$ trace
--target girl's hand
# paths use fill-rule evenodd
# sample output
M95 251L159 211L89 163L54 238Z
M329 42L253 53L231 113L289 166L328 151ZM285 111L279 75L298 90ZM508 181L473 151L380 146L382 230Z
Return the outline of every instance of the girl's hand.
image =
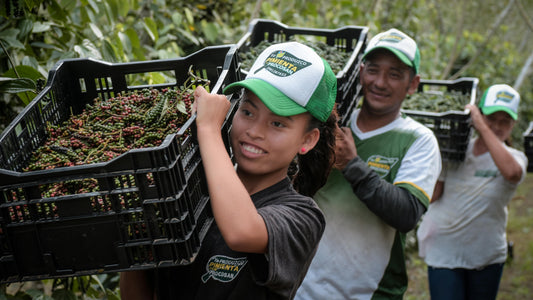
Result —
M197 113L196 122L197 128L203 127L215 129L215 130L220 131L220 130L230 107L230 103L225 95L212 94L208 93L203 86L198 86L194 93L195 100L193 106L193 112Z
M471 120L472 118L472 124L475 129L479 131L485 129L488 127L484 119L484 117L480 110L477 106L470 104L466 104L465 108L470 110Z

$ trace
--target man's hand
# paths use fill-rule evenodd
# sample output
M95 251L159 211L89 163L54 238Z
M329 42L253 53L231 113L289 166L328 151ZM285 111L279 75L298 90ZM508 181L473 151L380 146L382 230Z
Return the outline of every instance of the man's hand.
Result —
M357 152L351 129L347 127L337 128L336 136L335 157L335 162L334 167L340 170L344 169L348 163L348 162L357 157Z

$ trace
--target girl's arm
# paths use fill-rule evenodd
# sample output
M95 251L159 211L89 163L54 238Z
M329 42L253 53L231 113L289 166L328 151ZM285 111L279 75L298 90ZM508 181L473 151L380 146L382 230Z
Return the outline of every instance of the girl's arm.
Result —
M505 148L503 144L493 132L483 119L483 117L479 109L475 106L469 104L465 107L470 109L473 125L483 139L495 163L503 177L508 181L514 183L518 183L521 179L523 174L521 166L515 159L509 151Z
M203 87L198 87L195 91L195 106L197 114L196 124L197 128L197 136L208 185L212 209L215 220L226 243L232 250L236 251L254 253L265 253L267 248L268 234L264 221L257 211L245 187L237 175L232 162L227 152L221 136L221 128L226 115L230 107L230 103L224 95L209 94Z
M430 202L434 202L440 199L441 196L443 192L445 182L440 180L438 180L435 185L433 194Z

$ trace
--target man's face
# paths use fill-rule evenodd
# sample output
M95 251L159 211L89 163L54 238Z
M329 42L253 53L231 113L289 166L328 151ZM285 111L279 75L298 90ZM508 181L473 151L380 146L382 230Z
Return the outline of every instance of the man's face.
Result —
M398 115L402 102L407 94L415 93L420 79L419 75L412 75L412 69L399 60L393 53L387 50L378 49L369 55L364 63L361 67L361 81L364 95L363 108L369 112L377 116L388 115Z

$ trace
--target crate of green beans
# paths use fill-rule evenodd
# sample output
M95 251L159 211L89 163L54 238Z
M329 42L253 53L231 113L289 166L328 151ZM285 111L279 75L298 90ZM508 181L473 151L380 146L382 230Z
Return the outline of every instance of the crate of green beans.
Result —
M245 76L256 58L264 49L273 44L290 41L297 41L307 45L312 48L329 63L337 78L337 110L340 118L339 123L345 125L351 112L361 97L361 86L359 80L359 68L364 50L367 42L368 27L362 26L346 26L334 29L291 27L276 21L264 19L256 19L249 23L249 28L245 35L237 43L238 54L240 61L240 69Z
M471 125L470 112L464 108L466 104L475 104L478 84L478 78L468 77L464 77L456 80L421 80L417 92L407 97L402 104L402 111L409 116L423 124L433 131L439 143L440 150L443 161L449 160L456 161L460 161L464 160L467 146L473 130Z
M46 86L8 127L0 137L0 283L86 275L188 264L193 260L213 219L210 208L207 186L195 133L195 118L190 109L194 87L202 84L211 93L220 93L225 85L240 79L234 45L207 47L183 58L123 63L111 63L90 59L69 59L60 61L50 72ZM221 131L227 145L231 117L235 110L235 100Z

